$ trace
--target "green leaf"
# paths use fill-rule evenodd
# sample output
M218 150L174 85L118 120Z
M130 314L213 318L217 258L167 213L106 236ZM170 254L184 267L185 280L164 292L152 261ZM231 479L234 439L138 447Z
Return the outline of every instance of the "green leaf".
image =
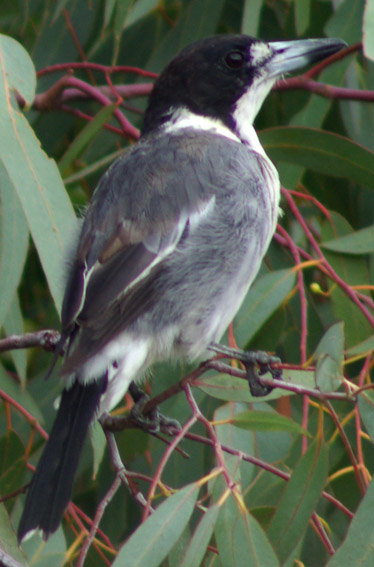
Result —
M295 20L297 35L300 36L304 34L310 23L310 0L295 0Z
M239 402L258 402L260 398L251 396L247 381L244 379L224 374L217 374L213 375L207 375L198 379L194 384L209 395L221 400ZM283 371L283 381L309 388L316 388L314 372L305 370L293 370L287 369ZM279 397L293 395L288 390L275 389L260 400L267 401L280 398Z
M247 345L262 326L282 304L295 285L295 272L289 269L285 269L269 273L257 279L247 294L242 306L234 321L234 332L236 340L239 345Z
M20 308L18 295L16 294L11 302L7 316L4 323L4 327L7 337L14 334L19 335L23 335L24 330L22 314ZM10 354L16 367L21 384L24 388L26 377L26 363L27 365L26 349L15 349L10 351Z
M91 425L90 432L90 439L94 457L93 470L93 477L95 478L98 472L101 463L104 456L106 445L107 447L106 438L104 432L101 426L97 420Z
M15 532L12 529L10 520L4 504L0 502L0 565L7 567L28 567L29 565L25 556L21 550L18 544Z
M0 187L1 209L1 234L0 283L1 294L0 297L0 326L2 326L21 279L28 248L29 232L19 200L6 171L3 164L0 161Z
M22 388L21 385L11 378L5 370L3 366L0 363L0 389L5 391L7 395L8 395L12 398L32 415L41 423L43 423L43 416L39 408L38 404L27 390ZM45 390L45 384L44 387Z
M374 534L374 523L372 519L374 506L374 481L372 481L368 489L357 510L342 544L332 558L327 562L326 567L352 567L353 565L363 567L372 567L374 550L373 548Z
M206 375L199 379L195 385L205 393L220 400L238 402L247 402L250 400L250 396L248 384L245 380L225 374L216 374L214 375Z
M12 38L0 33L0 69L3 76L3 80L8 86L8 91L9 97L8 102L10 105L10 99L13 92L16 91L22 96L28 105L32 103L35 95L36 81L35 69L32 61L27 52L22 45Z
M283 565L305 533L311 516L318 502L326 480L328 468L328 462L326 446L320 439L316 439L299 461L287 485L283 496L277 508L268 530L268 535Z
M230 419L230 422L240 428L257 431L287 431L287 432L310 436L308 432L297 423L290 419L280 414L267 412L249 410L236 415Z
M210 507L204 514L197 526L191 539L187 547L184 555L179 567L196 567L200 565L212 536L213 531L220 508L216 503Z
M63 175L72 162L80 156L88 145L88 144L92 142L95 137L101 130L103 126L111 117L117 105L114 102L113 104L103 107L96 115L79 133L76 138L75 138L59 161L58 165L62 175Z
M348 100L339 102L340 110L344 125L347 135L356 142L366 147L374 149L374 118L371 104L364 104L360 101ZM344 86L348 89L355 90L371 90L373 85L374 75L374 67L364 57L356 59L354 73L352 66L346 74L345 82Z
M327 354L331 356L334 360L342 366L344 359L344 325L342 322L338 322L330 327L325 333L321 339L317 347L314 356L316 360L322 355Z
M199 488L199 484L191 484L180 490L160 505L157 509L132 535L121 549L113 564L113 567L121 567L124 565L130 565L133 567L158 567L174 545L182 533L193 511L198 494Z
M322 247L332 251L350 254L365 254L374 252L374 225L373 225L357 231L351 234L334 239L323 243Z
M216 521L215 536L220 558L223 565L233 567L275 567L279 566L279 562L269 541L266 535L256 520L246 511L240 510L234 498L231 494L226 500L223 505Z
M344 347L344 324L340 322L331 326L326 332L320 341L315 352L314 357L316 361L316 381L318 388L322 391L334 391L341 385L343 377Z
M128 17L127 24L128 27L133 24L137 22L151 12L158 4L160 0L138 0L132 8L130 13Z
M190 43L197 40L215 33L219 20L221 11L224 4L224 0L206 0L202 3L201 0L192 0L183 4L183 11L176 26L166 35L159 47L152 56L148 64L148 68L153 71L158 72L163 68L178 51Z
M343 0L337 7L334 13L325 27L326 35L332 37L341 37L349 44L353 44L361 41L362 22L365 0Z
M264 0L251 0L251 2L245 2L244 7L242 20L241 31L243 33L251 36L258 37L258 32L260 20L261 10L263 8Z
M105 0L104 21L104 28L108 26L109 23L112 18L117 1L118 0Z
M57 4L55 7L54 13L52 19L54 21L60 16L63 10L66 6L68 4L69 0L58 0Z
M333 358L329 354L324 354L319 357L317 361L315 374L317 387L323 392L330 392L335 390L339 388L343 380L342 369L341 365Z
M369 435L370 435L372 442L374 442L374 392L370 390L365 390L360 393L358 397L358 405L361 418Z
M2 39L0 45L0 70L2 81L0 81L0 122L2 126L2 135L0 139L0 160L9 180L9 184L17 195L37 250L53 297L58 311L60 310L63 294L62 276L63 270L64 243L74 224L75 216L69 199L65 190L55 162L49 159L41 149L40 144L30 126L22 114L10 104L11 92L14 88L23 90L23 81L35 81L35 74L33 68L24 64L24 51L15 50L23 56L15 60L13 55L11 59L16 68L19 64L24 71L22 81L18 81L18 74L14 78L12 69L8 68L9 60L9 44ZM15 80L9 82L9 75Z
M362 354L367 353L370 351L374 350L374 336L371 336L359 343L346 350L347 356L354 356Z
M3 497L11 493L19 488L22 484L26 471L25 448L19 436L14 431L8 431L4 436L0 438L0 493Z
M350 347L355 344L364 340L372 333L372 328L370 323L365 316L352 300L339 285L336 285L333 281L329 281L329 296L331 300L334 313L337 320L344 321L345 327L345 340L346 346ZM326 251L324 255L326 259L333 269L347 285L354 286L370 281L366 259L356 256L347 255L334 252ZM322 226L321 237L322 241L329 241L333 237L351 234L353 231L347 220L337 213L331 212L331 221L325 221ZM363 289L361 293L366 293Z
M234 426L232 421L238 414L247 409L247 404L241 403L227 403L217 408L214 413L213 421L219 442L241 453L256 454L255 436L247 431ZM246 463L244 467L238 467L241 463L237 455L225 454L225 465L230 475L234 481L240 483L242 487L246 487L253 479L256 469L252 463Z
M373 167L374 153L350 140L340 135L310 128L294 127L278 127L260 132L260 139L267 152L273 161L284 161L296 164L333 177L345 178L374 190L374 171Z
M113 152L83 168L76 173L70 175L64 179L65 186L85 178L91 175L95 174L101 169L110 165L117 158L124 153L124 149L120 149Z
M114 48L113 63L117 61L118 57L123 30L125 29L127 21L128 16L131 8L135 0L119 0L116 4L114 22Z
M22 546L27 556L32 567L62 567L66 565L66 557L67 547L63 530L61 525L58 530L50 536L47 542L42 541L41 534L37 532L29 539L27 539L22 542Z

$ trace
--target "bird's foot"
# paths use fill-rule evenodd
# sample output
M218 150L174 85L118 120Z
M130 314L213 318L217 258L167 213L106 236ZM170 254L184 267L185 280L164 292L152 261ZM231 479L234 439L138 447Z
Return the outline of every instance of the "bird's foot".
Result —
M282 369L277 366L282 362L279 357L271 355L263 351L245 351L228 347L215 343L211 343L208 348L215 352L229 356L243 363L246 369L250 391L252 396L257 397L265 396L273 390L273 386L264 385L260 377L269 372L273 379L282 380Z
M158 433L160 432L171 436L175 435L180 431L181 427L178 421L161 414L157 406L145 415L143 411L146 405L149 400L149 396L142 391L133 381L128 389L135 403L131 411L130 418L144 431L150 433Z

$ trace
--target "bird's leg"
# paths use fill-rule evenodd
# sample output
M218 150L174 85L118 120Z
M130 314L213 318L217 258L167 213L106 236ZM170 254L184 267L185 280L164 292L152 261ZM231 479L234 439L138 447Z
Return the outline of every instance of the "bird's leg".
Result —
M151 433L156 433L160 432L170 435L174 435L180 431L181 427L178 421L161 414L157 406L153 408L150 412L144 415L143 411L146 405L149 400L149 396L142 391L133 381L129 387L129 392L135 403L131 411L131 417L139 426L142 430Z
M261 376L268 372L270 373L273 379L282 379L282 369L278 367L273 368L273 365L278 365L281 361L279 357L270 355L263 351L245 351L228 347L215 343L211 343L207 348L217 353L226 355L238 360L243 363L246 369L251 396L258 397L264 396L272 391L273 387L264 385L261 380Z

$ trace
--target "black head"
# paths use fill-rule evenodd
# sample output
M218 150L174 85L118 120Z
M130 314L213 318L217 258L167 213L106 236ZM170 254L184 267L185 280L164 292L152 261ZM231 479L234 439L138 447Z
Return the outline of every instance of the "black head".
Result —
M264 99L275 81L282 74L323 58L341 49L345 44L340 40L304 40L268 43L245 35L218 35L201 40L186 47L169 63L156 82L150 98L144 121L142 133L149 132L169 120L178 109L186 109L195 114L217 119L235 131L235 112L241 99L245 97L249 120L251 124Z
M229 114L234 102L240 97L244 90L252 81L256 70L254 66L250 64L250 46L259 41L243 35L225 35L210 37L194 43L183 49L166 67L156 82L149 99L149 105L144 120L143 133L159 125L160 121L165 122L173 111L179 107L185 107L197 114L221 119Z

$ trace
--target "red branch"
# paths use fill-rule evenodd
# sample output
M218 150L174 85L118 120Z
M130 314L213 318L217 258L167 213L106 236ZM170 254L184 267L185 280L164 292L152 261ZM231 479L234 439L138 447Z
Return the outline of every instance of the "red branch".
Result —
M347 295L358 307L362 312L372 326L374 327L374 318L368 310L358 298L355 292L335 271L327 261L322 252L320 247L308 226L304 218L303 218L290 194L286 189L282 188L282 192L285 197L292 212L304 231L312 247L321 261L321 263L331 279L340 286Z

